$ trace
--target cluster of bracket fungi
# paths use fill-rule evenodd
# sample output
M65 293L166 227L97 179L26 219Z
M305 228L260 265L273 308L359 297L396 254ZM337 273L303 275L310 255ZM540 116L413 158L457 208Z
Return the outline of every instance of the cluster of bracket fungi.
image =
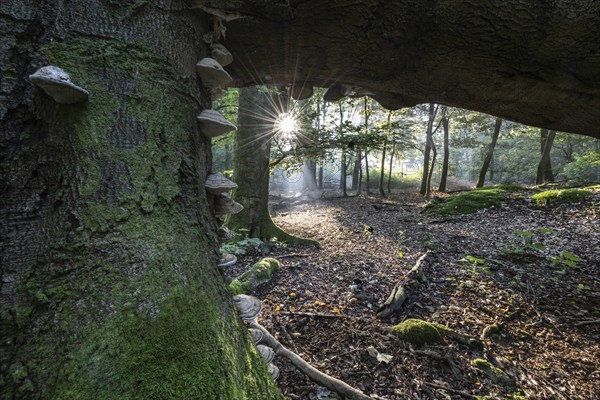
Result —
M252 323L258 316L262 309L262 303L257 297L242 294L234 296L234 300L238 313L244 322ZM273 379L276 380L279 376L279 369L273 363L275 352L272 348L261 343L264 337L264 333L260 329L252 328L248 328L250 335L257 350L267 364L268 370Z

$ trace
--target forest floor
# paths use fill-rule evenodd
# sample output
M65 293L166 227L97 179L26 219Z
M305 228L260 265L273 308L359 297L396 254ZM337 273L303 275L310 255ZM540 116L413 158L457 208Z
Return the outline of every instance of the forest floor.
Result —
M407 193L388 196L329 197L308 201L280 198L272 203L274 220L288 232L320 241L321 247L275 247L269 256L279 259L283 265L272 280L251 293L263 300L264 308L258 321L286 346L321 371L340 379L376 399L459 399L463 398L542 399L600 399L600 191L580 203L539 209L531 200L531 193L515 192L500 206L468 215L441 217L425 212L423 197ZM493 323L500 324L501 330L484 340L484 349L465 346L447 338L435 345L419 347L402 340L389 328L408 318L418 318L444 325L459 333L479 338L485 328ZM428 280L410 288L409 296L401 311L386 320L378 318L377 309L425 251L431 251L432 262L425 271ZM334 394L310 381L285 359L278 358L274 361L281 371L278 384L289 399L335 399ZM477 358L489 360L508 374L511 382L496 383L471 363ZM256 253L244 257L226 273L237 276L264 255ZM582 260L566 264L565 254L577 255Z

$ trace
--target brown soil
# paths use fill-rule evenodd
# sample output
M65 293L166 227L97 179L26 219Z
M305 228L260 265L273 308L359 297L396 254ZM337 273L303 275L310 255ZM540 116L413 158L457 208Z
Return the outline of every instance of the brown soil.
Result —
M454 399L487 396L491 398L594 399L600 391L600 193L582 203L542 209L533 206L528 194L513 194L503 206L464 216L440 217L424 212L423 198L407 194L384 198L377 197L327 198L307 201L289 200L274 204L273 215L277 223L290 233L319 240L322 248L275 247L269 255L279 259L283 266L271 281L252 293L264 301L265 308L258 320L279 340L315 367L379 399ZM419 348L399 339L389 328L407 318L419 318L445 325L459 333L479 337L487 325L501 324L502 330L485 340L485 349L469 348L450 339L436 345ZM433 253L433 262L426 272L428 281L411 288L410 295L401 312L386 320L378 319L376 312L394 287L427 249ZM292 399L334 399L335 395L308 380L284 359L275 359L282 373L278 382L284 394ZM477 358L486 358L510 375L514 385L494 382L470 363ZM575 266L563 266L549 259L567 251L582 258ZM228 273L234 277L263 255L256 253L242 258ZM437 361L415 350L432 350L450 360L456 368L443 361ZM370 346L392 358L389 363L377 361L367 350ZM523 244L518 238L530 237L530 242ZM529 232L515 235L515 231Z

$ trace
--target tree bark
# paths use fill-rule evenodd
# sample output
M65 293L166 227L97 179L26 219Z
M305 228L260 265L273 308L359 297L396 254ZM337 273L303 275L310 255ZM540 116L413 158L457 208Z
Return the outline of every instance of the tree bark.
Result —
M555 131L549 131L545 129L540 129L541 145L541 158L537 169L536 184L541 184L554 181L554 176L552 170L551 160L550 155L556 133Z
M443 141L443 160L440 181L438 189L441 192L446 192L448 170L449 168L449 125L448 119L445 115L441 121L443 129L444 134Z
M308 239L299 238L289 234L277 226L272 220L268 206L270 167L270 152L272 140L276 132L273 126L274 121L269 121L264 115L278 115L275 105L281 103L280 94L267 93L258 87L240 88L239 101L238 128L236 139L234 159L234 181L239 185L233 194L233 198L244 206L242 212L229 216L228 225L233 229L244 228L249 230L249 236L267 240L275 237L281 241L300 244L316 244L316 242Z
M230 69L237 85L244 86L267 78L279 83L302 81L325 87L346 84L354 89L348 92L368 93L386 108L397 108L432 102L479 111L534 126L600 137L600 61L597 45L600 35L600 2L586 0L558 1L508 0L503 2L447 1L337 1L334 8L328 1L307 1L286 3L257 0L194 0L204 6L221 10L233 16L227 24L226 44L236 58Z
M485 182L485 177L492 159L494 151L499 135L502 122L502 118L496 118L494 129L492 134L491 141L488 147L487 153L482 165L476 185L477 189L483 187Z
M390 158L388 175L387 186L387 194L391 193L391 182L393 166L393 161L395 156L396 150L397 145L395 141L394 141Z
M89 399L141 398L200 399L245 398L282 399L259 356L252 350L241 322L236 316L230 294L216 266L217 259L215 225L203 183L211 165L210 142L198 129L196 114L210 105L210 93L199 86L194 65L207 52L200 37L208 28L202 19L173 8L170 1L105 2L96 0L60 2L3 0L0 6L1 53L0 116L0 257L2 264L0 286L0 372L3 398L19 399L78 398ZM70 73L73 82L91 92L88 102L59 105L27 78L43 65L55 65Z
M428 192L428 181L430 166L430 155L432 147L433 140L432 139L434 118L435 120L434 104L430 102L429 107L428 116L429 114L428 122L426 130L425 143L425 149L423 163L423 169L421 185L420 192L421 195L426 195Z

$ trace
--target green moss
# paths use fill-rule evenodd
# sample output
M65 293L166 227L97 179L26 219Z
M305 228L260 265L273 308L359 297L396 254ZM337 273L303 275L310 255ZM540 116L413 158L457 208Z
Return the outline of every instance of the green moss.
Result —
M243 325L236 319L232 304L226 304L231 295L215 267L208 236L202 231L206 218L204 207L198 207L196 202L205 202L203 190L199 195L179 195L182 189L195 193L193 183L180 182L182 169L196 167L198 160L191 132L197 131L195 102L183 95L187 90L172 68L143 45L103 39L78 39L67 42L55 42L44 47L43 53L51 64L60 66L70 73L75 83L91 91L90 99L86 104L57 106L48 100L48 120L55 124L50 130L72 145L79 160L73 181L52 190L68 192L70 184L79 185L74 229L50 245L48 261L27 271L24 288L33 303L2 312L2 323L15 318L16 326L3 339L6 343L19 341L18 358L27 365L28 378L19 383L10 383L7 396L19 398L32 386L39 398L78 399L281 399L281 395L268 375L265 364L246 339ZM119 123L120 115L127 115L145 136L142 141L125 148L114 143L113 130ZM47 331L40 333L32 317L42 317L48 321ZM122 79L128 86L115 88ZM112 190L98 190L108 183Z
M441 326L418 319L408 319L392 327L392 330L398 334L402 340L418 345L422 345L436 343L442 341L442 335L440 331Z
M572 189L563 189L561 190L549 190L545 191L535 194L532 198L538 206L548 206L554 204L573 202L581 201L583 199L593 194L590 190Z
M497 187L489 187L491 188L478 189L468 192L463 192L444 201L428 206L428 211L434 214L441 215L468 214L473 213L481 209L488 208L494 206L499 206L505 197L505 191Z
M255 288L261 284L270 280L274 272L281 266L279 261L273 258L265 258L254 264L249 270L245 272L239 277L231 282L229 286L234 294L240 294L245 293Z
M510 377L501 369L494 366L488 361L483 359L478 358L471 361L471 365L476 368L482 371L492 380L497 383L509 384L511 381Z

